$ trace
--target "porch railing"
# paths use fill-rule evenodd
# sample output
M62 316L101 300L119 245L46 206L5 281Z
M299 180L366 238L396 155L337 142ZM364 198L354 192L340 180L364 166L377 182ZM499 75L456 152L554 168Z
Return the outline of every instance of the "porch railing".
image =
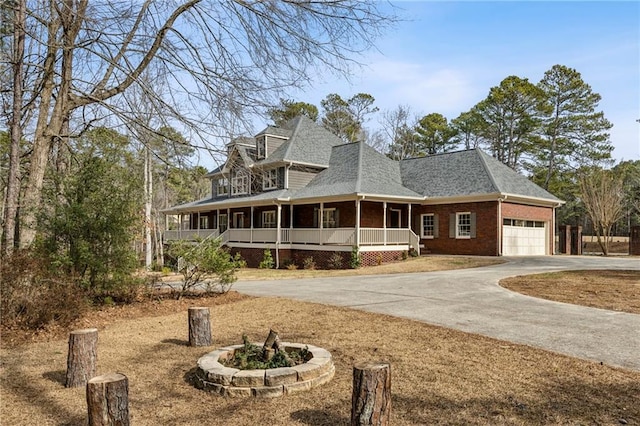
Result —
M218 229L178 229L176 230L169 230L165 231L164 235L165 241L182 240L195 240L202 239L212 236L210 237L216 238L219 234Z
M352 246L356 244L356 228L280 228L280 242L290 244L331 245L343 245ZM240 229L227 229L221 236L217 230L174 230L165 232L165 237L167 241L179 239L190 239L205 238L209 236L216 237L220 236L223 244L228 242L245 243L275 243L277 236L277 228L266 228ZM383 228L360 228L360 245L402 245L407 244L419 251L419 238L411 229Z

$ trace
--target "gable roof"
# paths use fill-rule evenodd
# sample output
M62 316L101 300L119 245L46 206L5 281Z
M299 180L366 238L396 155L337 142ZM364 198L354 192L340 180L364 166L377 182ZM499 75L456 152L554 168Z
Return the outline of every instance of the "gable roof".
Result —
M333 147L328 168L321 172L304 187L296 191L292 198L296 200L301 199L348 195L363 195L395 198L424 199L423 196L402 185L399 163L388 158L362 142L345 144Z
M478 149L453 152L400 161L402 181L405 186L430 198L468 197L489 194L516 195L520 197L545 200L550 202L561 203L562 201L517 172Z
M286 123L283 127L284 131L290 131L290 138L286 141L265 159L255 164L266 165L276 163L289 162L326 167L329 165L332 147L343 143L340 139L329 131L314 122L305 116L299 116ZM276 128L269 127L263 131L269 133L267 129L272 130Z

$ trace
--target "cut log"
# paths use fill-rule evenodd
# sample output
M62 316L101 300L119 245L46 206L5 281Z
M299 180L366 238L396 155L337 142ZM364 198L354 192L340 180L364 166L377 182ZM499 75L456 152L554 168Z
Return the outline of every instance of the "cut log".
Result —
M91 426L127 426L130 424L128 403L128 380L126 376L119 373L111 373L105 375L94 377L87 383L86 394L88 413L88 425Z
M87 381L96 375L97 352L98 332L97 328L89 328L72 331L69 338L68 349L67 368L66 372L65 387L69 388L74 387L78 387L86 385Z
M356 364L353 369L353 386L352 401L351 426L363 426L367 425L382 426L389 425L390 420L391 402L391 382L390 365L387 363L380 363L367 362Z
M206 307L190 307L188 310L189 334L189 346L210 346L212 343L212 338L210 320L210 310Z
M262 355L263 361L268 361L272 357L274 353L273 349L275 349L274 345L279 339L277 330L270 329L269 333L263 345L262 351Z

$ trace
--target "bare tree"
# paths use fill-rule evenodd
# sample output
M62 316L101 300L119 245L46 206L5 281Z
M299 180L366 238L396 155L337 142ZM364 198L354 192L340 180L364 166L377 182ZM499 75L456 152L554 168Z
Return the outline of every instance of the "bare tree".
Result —
M98 2L90 4L88 0L52 0L45 2L33 0L26 2L26 25L24 30L29 58L22 87L28 90L21 106L35 108L35 118L22 122L26 137L30 142L30 169L20 209L21 225L20 246L30 246L36 234L36 213L40 205L44 177L51 153L99 119L113 126L127 120L131 112L125 95L133 87L146 87L141 77L152 63L171 90L168 94L156 94L148 88L154 102L167 112L162 119L188 129L190 140L200 141L198 145L217 150L217 137L226 135L237 124L250 128L251 112L258 113L284 94L286 88L304 86L320 66L339 75L348 74L358 53L370 48L382 29L395 20L381 12L381 5L373 1L342 0L327 2L305 2L219 1L192 0L188 1Z
M411 158L418 156L419 150L416 144L417 141L415 129L419 119L417 115L412 112L409 106L398 105L396 109L383 112L380 120L381 130L387 143L387 152L389 157L396 160Z
M580 176L581 199L591 220L600 246L604 255L608 255L609 251L609 244L611 240L611 231L614 224L624 216L624 205L625 195L622 178L609 170L597 169L593 170Z
M4 255L12 252L15 244L16 219L18 208L19 193L20 189L19 163L20 145L22 137L22 129L21 125L23 96L22 84L25 42L25 32L24 28L26 16L26 1L17 1L13 13L13 44L12 48L13 58L12 62L13 76L13 102L10 119L10 156L6 191L4 203L5 208L3 218L2 247Z

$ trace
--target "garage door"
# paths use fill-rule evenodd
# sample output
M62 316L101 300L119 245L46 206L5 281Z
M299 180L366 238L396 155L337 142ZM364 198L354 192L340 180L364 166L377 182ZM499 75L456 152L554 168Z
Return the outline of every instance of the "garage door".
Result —
M503 255L508 256L531 255L547 255L546 231L545 222L539 221L531 221L512 219L504 219L503 226Z

